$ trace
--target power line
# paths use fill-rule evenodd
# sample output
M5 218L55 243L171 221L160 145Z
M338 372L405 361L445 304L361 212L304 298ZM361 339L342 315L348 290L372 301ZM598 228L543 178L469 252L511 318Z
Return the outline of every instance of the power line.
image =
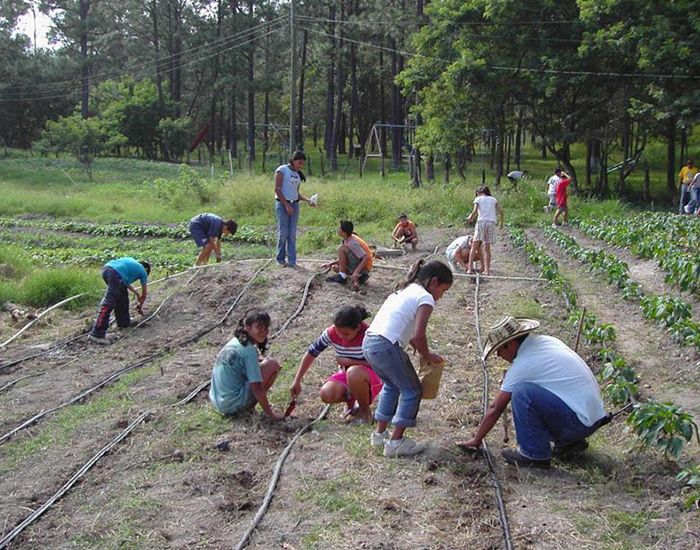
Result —
M277 32L283 26L279 24L262 35L252 37L244 41L219 50L213 53L208 53L179 64L174 68L184 68L199 62L236 49L246 46L255 41L266 37ZM80 91L74 88L73 90L58 94L27 96L12 98L6 98L0 97L0 102L12 102L35 101L53 99L66 98ZM79 85L79 77L70 81L66 81L66 84ZM133 73L124 70L121 75L129 75ZM93 77L91 82L95 83L99 78Z
M196 52L201 53L207 48L217 47L222 49L214 53L205 52L206 54L196 58L197 61L215 56L230 50L230 44L255 32L264 27L274 26L274 30L278 30L284 22L281 16L231 35L207 42L198 46L178 52L177 56L186 56ZM91 76L91 81L102 81L138 72L146 69L150 70L156 64L167 62L172 58L171 54L150 60L118 70L95 74ZM77 76L74 79L49 82L42 86L48 94L52 88L59 88L66 85L72 85L81 77ZM21 101L36 98L31 96L25 96L14 98L5 95L0 101L10 101L14 99ZM17 86L13 86L9 94L22 94L21 90L16 90ZM185 63L173 66L173 68L180 68L186 66L190 61ZM45 96L45 98L62 97L68 94L64 93L56 96ZM35 89L35 86L27 85L27 88ZM235 44L232 48L237 48L240 44ZM271 31L261 37L267 36Z
M522 72L554 74L590 76L607 76L618 77L651 78L687 80L700 80L700 75L689 75L646 73L626 73L599 71L578 71L558 69L544 69L517 67L511 67L495 65L488 65L486 68L491 70L508 71L515 73ZM455 61L435 56L430 56L383 46L363 41L352 39L344 36L343 41L349 42L393 53L397 53L405 56L422 58L432 61L437 61L449 64ZM331 37L336 37L332 34L302 26L301 28L315 34Z

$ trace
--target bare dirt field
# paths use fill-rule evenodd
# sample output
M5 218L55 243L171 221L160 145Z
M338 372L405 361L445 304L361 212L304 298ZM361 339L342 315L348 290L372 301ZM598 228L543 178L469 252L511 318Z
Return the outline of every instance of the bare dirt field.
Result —
M457 232L424 230L421 252L379 262L362 294L315 276L320 264L302 260L300 269L282 269L262 261L223 264L155 286L147 304L151 312L168 296L172 296L158 315L142 327L125 331L119 341L106 348L91 346L83 339L41 357L4 369L7 364L81 331L93 311L56 314L52 324L34 328L0 355L0 387L34 373L0 393L0 431L5 434L43 410L60 405L119 370L166 351L78 402L47 416L0 445L0 505L3 537L54 494L85 462L143 412L153 413L92 468L77 485L9 545L15 548L231 548L241 539L260 506L276 461L296 430L316 418L322 408L316 389L335 368L329 351L308 373L295 417L274 425L258 412L232 419L215 414L204 391L188 404L175 404L211 375L212 362L245 309L254 305L266 308L273 318L273 334L297 310L308 281L314 276L303 312L273 339L269 353L284 366L271 395L277 411L284 408L296 368L309 343L330 323L337 307L359 302L375 313L415 257L445 246ZM460 277L436 307L428 329L431 346L448 359L438 399L422 402L418 426L410 435L430 444L428 451L414 459L388 460L369 446L370 427L342 423L339 405L297 441L286 462L270 508L251 538L251 548L321 548L442 549L503 548L504 540L491 473L484 458L462 453L453 443L471 434L482 416L484 381L476 343L476 308L482 333L504 313L540 318L542 330L572 344L576 328L566 321L563 304L542 281L502 279L481 280L478 295L473 280ZM556 462L550 472L528 472L503 464L499 449L515 444L512 424L507 444L500 422L488 438L503 496L513 545L517 548L694 548L700 544L700 523L696 512L683 510L680 484L673 479L680 467L650 452L637 449L621 418L593 435L590 451L574 462ZM645 395L672 399L698 414L697 357L674 344L606 285L533 231L530 236L548 246L579 293L580 301L604 321L617 325L620 351L636 363ZM536 277L537 272L503 234L494 250L493 275ZM497 359L489 360L489 397L494 396L506 365ZM226 322L192 342L181 343L220 320L247 285ZM597 368L584 345L578 351Z

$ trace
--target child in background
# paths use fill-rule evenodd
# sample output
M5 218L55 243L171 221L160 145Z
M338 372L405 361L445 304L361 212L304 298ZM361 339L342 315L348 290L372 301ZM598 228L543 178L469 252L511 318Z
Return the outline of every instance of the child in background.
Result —
M394 243L401 247L405 244L411 244L413 250L415 251L418 243L418 237L415 224L409 220L407 214L403 213L398 217L398 222L393 231L392 236Z
M263 310L251 309L240 320L233 337L219 353L215 361L209 395L211 402L221 414L230 415L243 411L252 410L258 402L264 412L274 420L284 420L284 415L274 411L266 397L280 369L280 364L271 359L259 360L258 351L265 353L270 323L270 315Z
M476 271L475 264L469 264L469 256L473 241L473 235L468 235L466 236L458 237L447 246L446 251L446 256L453 271L456 271L456 264L466 271ZM481 264L482 260L481 250L479 249L474 258L474 262L479 261Z
M496 227L497 221L502 228L504 222L503 211L495 198L491 196L490 189L486 186L481 186L476 189L473 210L468 217L467 222L472 223L476 217L476 225L469 257L468 274L473 273L473 264L476 258L482 243L483 243L483 261L481 262L484 275L490 275L491 252L491 244L496 243Z
M349 278L352 282L352 291L359 291L359 285L366 283L373 265L373 254L367 243L354 233L354 223L348 220L341 220L337 234L343 239L337 250L339 258L329 263L323 264L321 268L336 270L337 274L326 278L327 281L345 285Z
M556 195L557 209L553 219L552 227L557 228L560 214L563 215L562 225L567 225L568 215L567 195L568 195L567 189L571 182L570 177L563 172L564 177L558 182Z
M556 188L558 183L562 177L562 169L558 167L554 170L554 174L548 179L547 184L548 188L547 193L548 199L548 204L544 208L545 213L549 213L556 209Z
M220 217L214 214L208 213L202 213L192 218L189 223L189 230L191 235L197 246L201 248L196 260L195 266L205 265L208 263L211 253L214 251L217 263L222 261L221 248L221 238L225 235L233 235L237 232L238 225L235 221L230 219L225 221Z
M430 351L426 334L427 325L435 304L450 287L453 281L453 273L447 265L438 261L432 261L424 265L421 259L411 269L405 281L387 298L367 330L362 348L367 361L383 382L375 415L377 430L371 434L371 446L384 448L385 457L411 456L423 451L425 446L403 436L405 429L415 426L422 394L421 383L408 355L403 348L408 343L429 363L438 363L443 361L442 357ZM390 421L394 427L390 435L387 430Z
M325 329L319 338L311 344L302 359L290 390L293 399L301 393L301 381L316 358L331 345L334 350L339 370L330 376L320 389L320 397L324 403L335 403L346 402L345 416L353 415L356 423L366 423L371 421L370 406L383 386L381 380L367 363L362 350L362 344L368 325L364 320L370 315L362 305L346 306L336 312L332 325Z

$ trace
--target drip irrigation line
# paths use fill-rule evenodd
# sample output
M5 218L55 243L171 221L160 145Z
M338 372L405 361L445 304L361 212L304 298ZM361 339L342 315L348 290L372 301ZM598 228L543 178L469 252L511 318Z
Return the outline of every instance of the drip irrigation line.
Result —
M0 350L16 339L28 329L32 326L47 314L53 310L69 302L86 295L86 293L80 293L80 294L70 297L59 302L53 305L36 316L33 320L28 323L14 335L4 342L0 343Z
M153 318L157 316L161 309L176 295L184 290L201 272L200 270L197 270L192 276L182 287L177 289L167 296L156 309L150 315L146 317L137 324L135 328L137 329L150 322Z
M193 400L198 394L209 386L211 382L211 378L209 378L201 383L184 398L172 405L175 407L186 404Z
M492 454L485 440L482 440L482 453L485 458L490 471L495 492L500 523L502 528L505 546L507 550L513 550L508 520L507 516L501 488L496 472ZM480 278L477 273L474 297L475 327L478 352L483 371L483 413L485 416L488 406L488 388L489 378L485 360L483 357L483 348L480 330L479 305Z
M0 393L2 393L19 382L23 380L28 378L40 376L45 374L45 370L43 372L25 375L10 382L1 387L0 388Z
M20 358L4 364L0 364L0 373L4 370L25 362L42 356L58 350L82 338L87 337L88 333L87 331L69 338L37 353ZM175 273L149 283L149 286L178 277L193 271L198 272L205 269L222 266L226 264L258 262L269 260L269 258L255 258L257 259L237 260L231 260L216 264L208 264L204 266L200 266L188 268L180 272Z
M310 287L315 278L321 275L323 272L317 272L310 277L306 283L299 306L297 308L294 312L273 335L270 336L270 340L275 338L285 330L288 326L301 312L305 306L307 298L309 293Z
M165 345L161 350L137 362L120 369L101 381L69 400L52 408L40 412L25 421L0 437L0 446L17 433L29 427L50 414L77 402L119 378L124 374L141 367L163 356L176 348L191 344L223 324L262 270L266 268L272 260L270 259L258 269L246 284L221 319L215 323L178 342Z
M62 487L39 508L27 517L0 541L0 550L7 548L11 541L15 539L23 530L37 519L43 514L69 491L102 457L110 452L117 445L129 435L134 429L152 415L152 411L147 411L142 413L125 429L115 437L80 468Z
M319 422L325 418L331 407L329 403L321 411L317 418L300 428L295 434L282 452L273 471L264 499L253 520L241 539L235 547L235 550L240 550L248 545L250 537L265 514L271 501L285 461L299 437L313 427L313 425Z

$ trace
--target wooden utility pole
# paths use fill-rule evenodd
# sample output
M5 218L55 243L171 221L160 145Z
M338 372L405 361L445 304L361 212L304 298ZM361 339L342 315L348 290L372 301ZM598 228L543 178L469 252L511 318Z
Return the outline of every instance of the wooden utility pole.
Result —
M290 97L289 122L289 147L290 159L296 147L295 138L295 128L296 114L295 110L296 98L296 30L294 22L294 0L291 0L290 5L290 54L291 58Z

